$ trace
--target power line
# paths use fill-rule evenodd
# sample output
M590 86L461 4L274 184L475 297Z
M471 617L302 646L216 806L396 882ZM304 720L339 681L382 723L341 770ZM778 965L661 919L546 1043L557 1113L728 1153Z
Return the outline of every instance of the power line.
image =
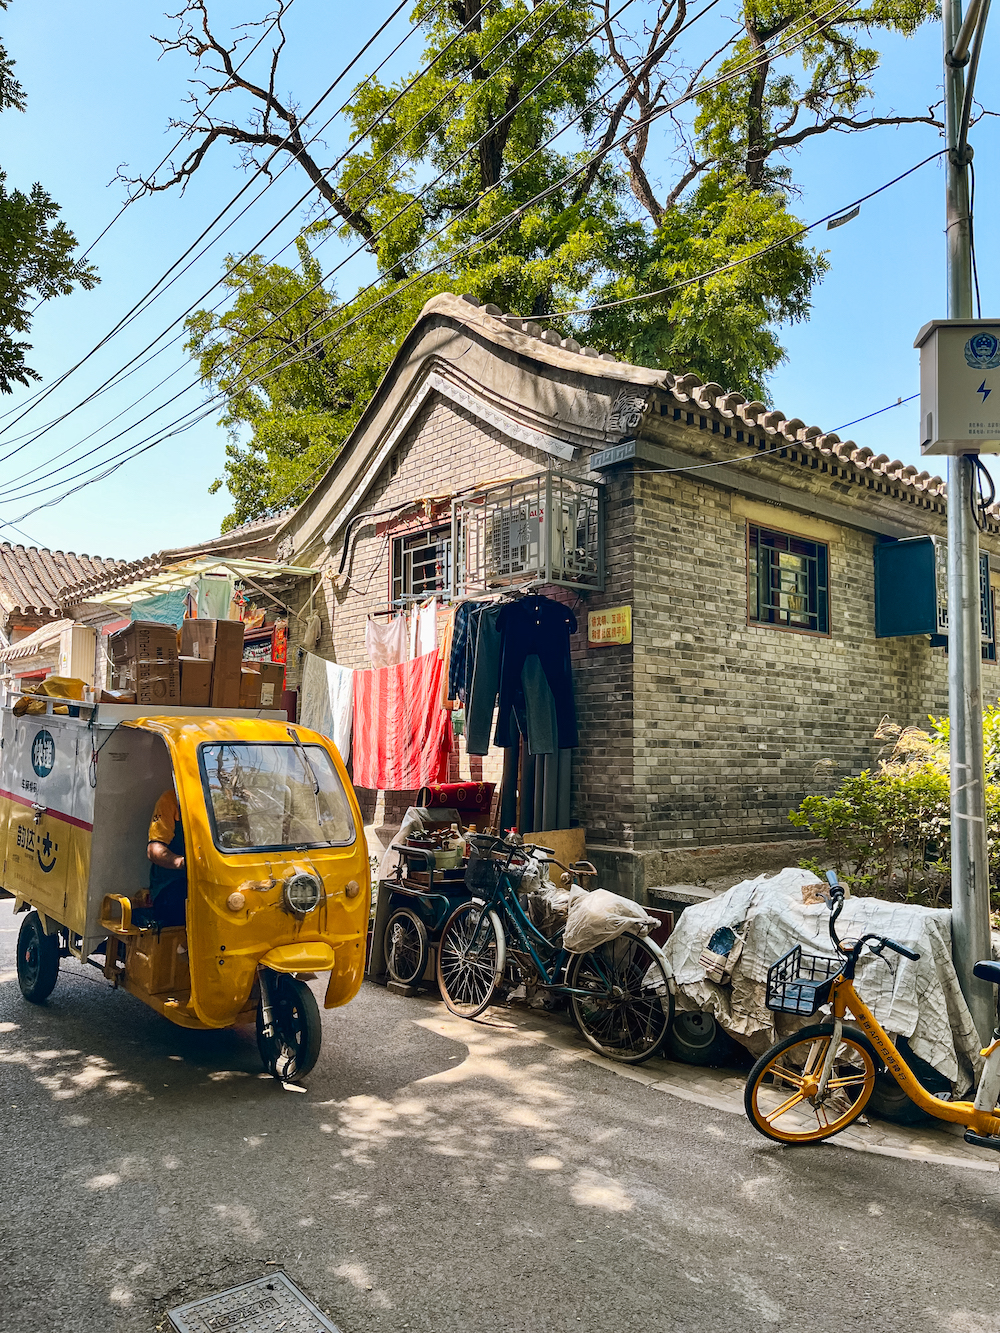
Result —
M495 132L495 125L488 130L477 140L460 154L458 158L449 163L421 192L403 206L378 229L376 231L373 236L358 246L346 256L326 274L321 275L321 278L302 294L293 302L276 315L274 317L263 330L258 331L256 337L260 337L266 332L268 328L273 327L278 321L321 287L324 281L328 281L330 277L346 264L362 250L366 248L375 240L391 227L403 214L429 192L434 186L467 157L472 153L489 137L490 133ZM556 132L542 145L509 172L504 174L493 186L476 200L474 200L464 209L458 214L452 218L434 233L408 254L404 256L397 262L402 263L407 261L412 258L433 241L435 238L461 218L477 207L480 200L504 183L518 170L522 167L557 137L578 120L587 110L591 109L601 98L596 98L591 104L575 117L566 125ZM535 95L542 84L553 78L558 71L583 48L592 37L605 26L606 20L602 20L602 22L595 26L575 48L537 84L519 100L517 104L506 113L508 115L513 115L516 110ZM191 388L197 387L201 379L194 381L183 389L134 423L102 444L73 460L78 462L105 447L119 438L130 430L148 420L159 411L168 406L175 401ZM14 487L14 483L30 475L54 460L50 459L44 464L37 465L10 482L5 490L0 490L0 496L4 496L10 494L12 489L23 490L23 487L20 488ZM5 461L29 445L35 442L46 432L48 428L41 428L34 436L33 438L20 445L15 449L0 457L0 462ZM418 75L410 82L400 95L396 97L391 105L382 112L383 116L396 103L405 92L415 84L420 75ZM387 275L381 274L369 286L365 288L352 299L356 299L358 295L362 295L380 282ZM626 0L615 13L611 18L617 18L619 14L633 2L633 0ZM229 355L230 363L246 343L237 348L232 350ZM447 47L435 56L435 60L427 66L428 70L436 61L440 59ZM57 424L77 408L75 408L71 409L51 425ZM717 3L719 0L710 0L710 4L701 12L703 14ZM460 36L463 29L448 43L449 47ZM132 404L134 407L144 397L148 396L148 393L141 397ZM334 166L338 165L347 155L346 151ZM64 471L66 466L72 466L72 462L56 470L57 471ZM361 140L359 135L359 139L354 141L351 146L352 149ZM56 454L56 458L63 456L68 450L63 450L61 454ZM685 27L689 27L696 19L692 19ZM127 408L122 412L118 413L115 419L129 409ZM166 379L172 378L176 371L171 373ZM619 84L627 76L623 76L623 78L618 80ZM306 193L303 199L307 197L311 190ZM217 398L221 396L221 393L213 396ZM51 489L51 487L43 487L42 489ZM422 275L417 274L417 280ZM701 17L701 13L694 18ZM427 72L424 69L421 74ZM167 382L164 379L161 384ZM81 402L77 407L83 405ZM330 170L335 169L331 166ZM84 402L89 401L87 398ZM412 282L408 284L412 286ZM90 434L97 433L96 431Z
M153 355L141 360L145 355L167 331L197 307L210 293L217 286L224 282L229 275L237 269L240 263L244 262L252 251L249 251L227 268L226 272L199 297L152 341L129 362L94 391L80 402L56 418L40 427L36 427L19 436L12 437L11 444L17 440L26 440L29 445L37 441L50 429L59 424L80 407L95 399L107 390L112 384L121 382L141 366L149 363L184 335L183 331L179 332L176 336L157 350ZM101 426L96 428L81 440L76 442L77 445L84 442L102 429L111 424L131 408L148 397L180 371L183 368L179 366L155 385ZM502 36L480 59L485 60L503 43L510 40L511 36L525 23L534 16L535 11L526 11L525 16ZM487 79L475 85L475 92L478 96L489 84L516 55L523 54L524 47L516 49L494 70L490 74ZM370 130L391 108L394 103L380 114L350 146L347 152L336 162L324 172L324 178L328 176L364 138ZM254 246L253 251L286 220L305 200L316 186L314 185L302 196ZM410 133L417 129L427 118L462 86L469 79L464 79L461 83L454 85L426 112L411 130ZM571 1L569 0L561 0L561 3L547 13L532 34L534 36ZM359 183L368 177L386 157L390 156L392 150L388 150L372 163L358 181L352 182L351 189L356 189ZM263 195L263 191L235 218L222 231L201 253L202 255L223 236L228 229ZM11 479L11 483L31 475L47 465L54 459L50 459L45 463L41 463L16 477ZM390 181L403 170L407 164L415 160L415 154L410 154L403 160L398 168L389 179ZM438 127L439 131L445 127L463 106L467 107L470 103L466 102L455 108L444 121L442 126ZM370 192L362 203L356 207L355 212L366 207L379 191L375 189ZM327 127L339 112L338 111L307 142L306 146L312 143ZM268 263L273 263L284 250L288 248L294 242L290 240L283 245L271 258ZM228 298L228 294L212 308L212 313L219 309ZM0 462L4 461L20 450L14 450L0 457ZM293 163L289 162L274 177L272 183ZM73 445L57 454L53 458L63 457L66 452L77 446ZM404 38L385 60L391 58L407 38ZM329 238L329 232L314 248L314 252ZM176 280L176 277L156 295L161 295ZM387 61L383 62L369 78L373 77ZM328 217L330 210L329 205L325 213ZM190 263L182 272L191 267ZM407 35L412 35L412 30ZM196 261L192 260L192 264Z
M651 292L638 294L613 301L540 314L534 319L543 319L565 317L620 307L661 296L733 269L785 246L817 227L839 216L884 191L946 153L948 149L942 149L927 157L896 177L856 200L768 245L750 254L691 278Z
M381 298L363 311L346 321L321 339L310 350L310 355L314 355L317 350L360 319L372 313L390 300L394 299L416 282L431 275L457 258L475 248L480 248L494 240L501 234L504 227L508 227L530 207L541 199L549 196L559 186L572 179L586 169L591 162L603 158L616 144L604 147L584 160L575 170L567 174L559 184L539 192L519 208L511 213L499 227L493 229L492 235L486 238L477 238L464 246L458 251L445 257L436 264L412 277L406 282ZM774 51L767 52L765 57L758 57L746 62L741 66L716 79L692 89L683 97L675 100L669 108L664 108L653 116L647 117L646 121L650 121L687 101L704 93L708 88L717 86L721 83L741 76L759 66L763 59L770 61L789 53L803 44L811 35L809 30L830 22L850 7L848 1L827 14L817 19L813 20L801 30L793 40L786 40L783 46ZM549 144L591 109L598 99L595 99L595 103L591 103L568 122L555 131L548 139L508 172L502 174L500 178L489 190L482 192L478 198L440 228L406 256L403 257L403 262L425 247L446 229L451 226L473 207L477 206L490 193L508 180L512 175L540 152L544 150ZM134 457L150 448L154 447L158 440L154 440L148 444L140 441L138 446L133 446L127 451L123 451L118 461L114 462L100 474L82 482L80 486L76 486L62 495L44 503L27 512L22 518L26 517L31 513L36 512L38 508L44 508L60 502L83 487L103 478ZM252 378L254 382L259 383L275 374L285 366L301 359L304 353L300 353L288 358L263 375L258 371ZM321 284L322 279L290 305L283 314L296 306ZM172 429L168 435L160 436L162 440L189 428L196 422L191 421L185 425L175 424L177 429ZM386 275L382 275L360 292L358 296L363 295L378 283ZM222 395L218 392L209 403L209 407L198 419L202 419L211 409L211 402ZM626 4L612 17L616 17L632 0L626 0ZM558 71L558 65L545 78L550 78ZM632 127L624 138L635 132L636 127ZM688 27L701 15L699 14L684 27ZM90 468L77 476L82 477L94 468ZM606 96L608 89L602 91L601 97ZM55 485L41 489L55 489ZM598 26L605 26L607 19ZM613 87L624 80L619 79ZM701 12L707 12L711 5ZM532 93L537 91L537 84ZM457 161L461 161L464 154Z
M848 422L834 428L834 432L828 433L835 433L861 423L914 400L919 398L920 394L917 392L905 398L900 398L895 402L855 420Z
M176 261L164 271L156 281L105 336L72 366L51 384L34 396L27 406L22 404L18 409L10 409L19 411L19 415L6 427L0 433L3 434L20 421L64 382L124 328L128 326L137 315L149 307L158 296L176 281L176 277L166 287L162 286L166 278L176 269L191 252L209 233L225 215L251 187L254 181L262 174L267 175L267 166L279 152L286 148L291 136L291 130L280 146L274 148L263 164L257 168L237 193L201 232ZM409 0L402 0L374 34L356 54L310 109L302 119L306 119L313 114L339 84L351 69L390 24L406 6ZM280 176L290 163L288 163L273 178L269 176L267 183L255 198L227 226L210 244L214 244L254 205ZM111 381L107 381L94 393L85 398L83 402L91 401L96 394L105 388L121 374L121 369L127 369L139 357L143 356L167 330L163 330L152 343L148 344L145 349L112 376ZM306 146L312 143L323 131L349 104L349 101L332 117L325 124L308 142ZM364 81L367 82L392 57L403 43L401 41L373 73ZM67 412L45 427L39 429L44 431L65 419L71 413ZM289 216L304 200L312 192L313 186L289 211L285 216ZM198 301L204 300L207 295L224 279L224 274ZM416 26L411 26L403 40L407 39L420 29ZM8 454L0 458L0 463L12 455ZM439 0L438 8L445 0ZM75 407L69 411L76 411ZM168 324L167 329L173 326ZM162 288L158 293L157 288Z

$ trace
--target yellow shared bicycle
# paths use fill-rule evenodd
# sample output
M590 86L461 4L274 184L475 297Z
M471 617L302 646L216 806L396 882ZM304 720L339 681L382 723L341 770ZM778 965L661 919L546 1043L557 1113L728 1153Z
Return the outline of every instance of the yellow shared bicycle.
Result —
M831 1019L804 1028L770 1048L751 1069L745 1089L745 1109L753 1126L767 1137L787 1144L823 1141L849 1126L863 1111L873 1091L877 1074L887 1068L912 1101L929 1115L966 1126L965 1140L976 1146L1000 1150L1000 1028L983 1054L984 1064L974 1101L947 1101L925 1091L874 1015L859 997L853 984L859 956L866 947L881 957L886 949L916 962L920 955L888 938L868 933L848 947L838 937L835 924L843 907L845 893L834 872L829 872L830 937L838 956L834 959L805 955L798 945L770 968L767 983L767 1006L773 1011L811 1017L825 1004L831 1005ZM987 960L975 964L976 977L1000 985L1000 963ZM857 1026L844 1021L850 1013Z

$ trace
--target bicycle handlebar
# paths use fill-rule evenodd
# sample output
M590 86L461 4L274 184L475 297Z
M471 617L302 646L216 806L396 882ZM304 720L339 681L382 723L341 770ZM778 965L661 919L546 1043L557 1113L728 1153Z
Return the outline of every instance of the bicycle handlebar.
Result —
M842 943L836 931L836 922L843 908L846 894L844 888L839 882L836 872L832 870L825 873L830 889L829 899L830 907L829 930L831 940L838 953L850 956L856 964L864 944L873 940L878 942L878 948L872 950L879 954L886 948L912 961L918 961L922 955L890 939L873 933L864 935L849 948Z

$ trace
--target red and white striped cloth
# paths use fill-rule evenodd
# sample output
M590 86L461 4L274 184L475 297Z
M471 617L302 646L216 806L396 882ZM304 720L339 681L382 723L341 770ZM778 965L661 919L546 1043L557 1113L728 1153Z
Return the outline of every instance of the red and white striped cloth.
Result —
M436 651L396 665L354 672L353 783L358 787L389 791L405 791L441 781L446 775L448 755L452 745L451 716L442 706L442 677L446 666Z

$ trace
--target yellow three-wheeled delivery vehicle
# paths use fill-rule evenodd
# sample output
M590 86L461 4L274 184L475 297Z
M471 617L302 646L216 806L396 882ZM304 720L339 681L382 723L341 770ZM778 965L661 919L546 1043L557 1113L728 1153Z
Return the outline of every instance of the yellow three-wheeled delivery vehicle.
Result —
M61 957L99 965L112 985L122 987L177 1025L192 1028L219 1028L256 1021L258 1044L266 1069L284 1079L305 1076L317 1060L321 1037L318 1007L306 980L328 972L325 1007L344 1005L356 995L363 975L370 892L368 856L357 802L336 748L321 735L286 723L283 713L219 712L120 704L70 705L49 700L44 714L15 716L11 695L3 709L0 763L1 837L6 839L3 891L26 915L18 935L17 976L25 998L41 1003L55 986ZM187 886L180 885L180 924L163 923L148 892L150 820L158 801L172 791L182 831Z

